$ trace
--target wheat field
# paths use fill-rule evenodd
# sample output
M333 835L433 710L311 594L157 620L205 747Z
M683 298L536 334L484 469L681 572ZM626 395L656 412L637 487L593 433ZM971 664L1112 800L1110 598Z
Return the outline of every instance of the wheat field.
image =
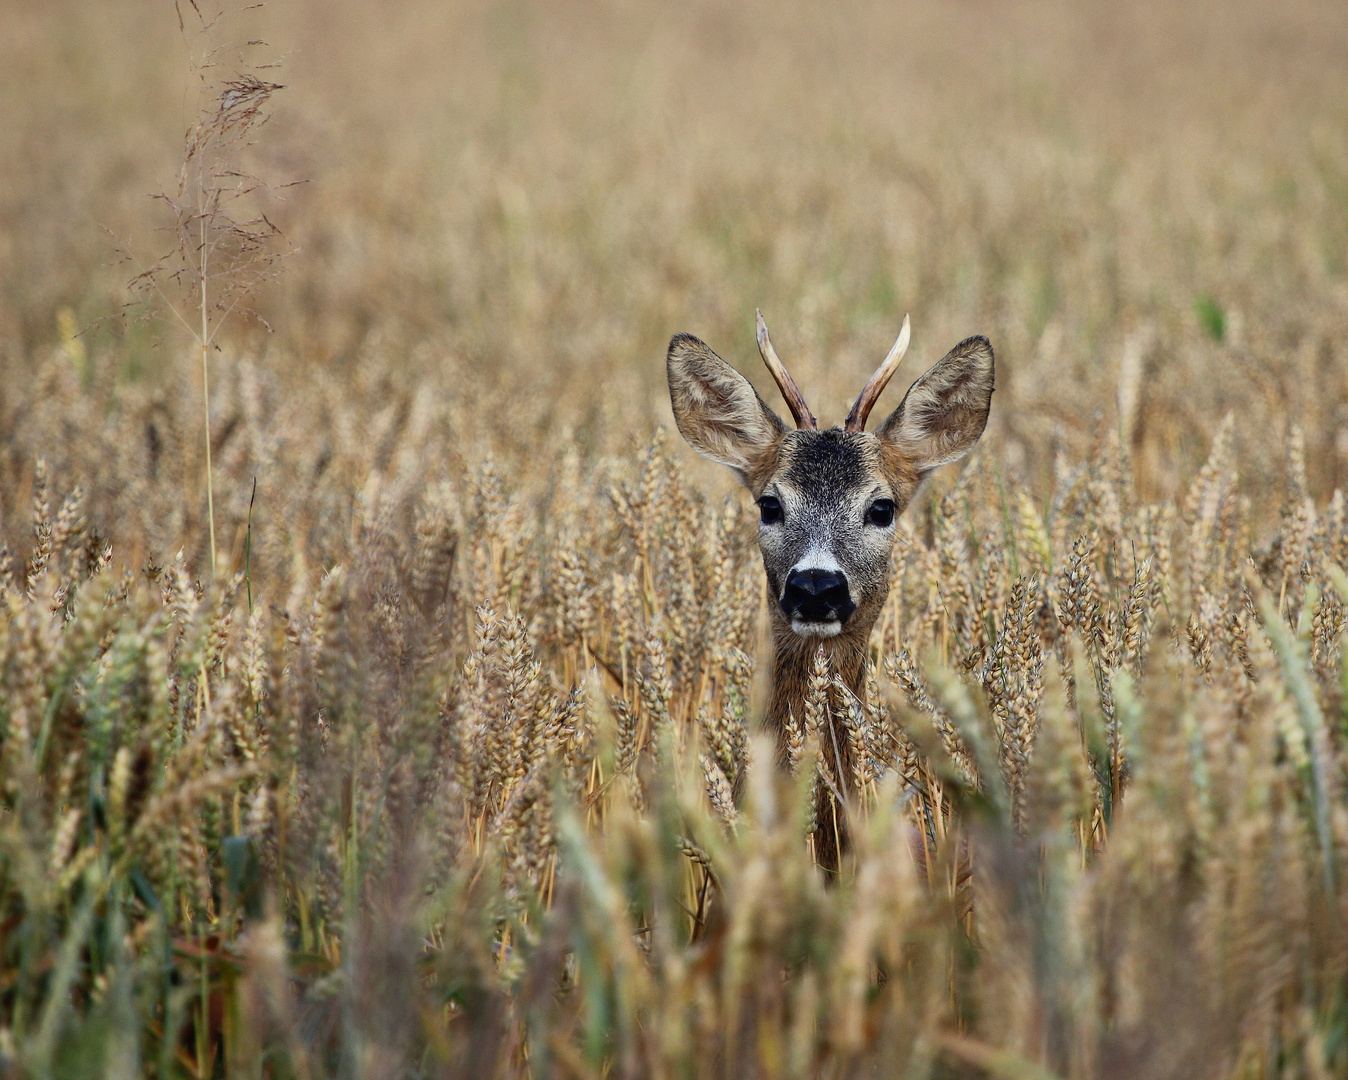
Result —
M296 0L267 7L20 0L0 15L0 1068L4 1077L546 1078L1326 1078L1348 1074L1348 165L1348 21L1337 3L779 2ZM911 311L915 344L886 402L963 336L986 333L998 354L988 431L966 463L942 470L903 518L863 699L818 665L788 769L759 725L768 693L767 601L749 497L684 445L672 423L662 358L672 333L700 335L780 406L752 343L756 307L823 422L837 423ZM819 732L832 721L853 745L852 848L834 877L813 862Z

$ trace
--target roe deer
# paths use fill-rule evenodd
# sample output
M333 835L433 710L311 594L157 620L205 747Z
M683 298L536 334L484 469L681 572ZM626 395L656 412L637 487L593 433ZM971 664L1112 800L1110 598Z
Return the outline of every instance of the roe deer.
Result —
M907 316L893 348L862 391L841 427L822 430L773 348L760 311L757 317L757 340L762 357L793 414L797 430L790 431L745 378L696 337L681 333L670 340L666 373L677 426L688 443L701 454L733 469L752 494L760 510L759 541L768 583L774 647L771 699L766 720L777 739L779 761L785 761L787 717L801 721L812 659L822 643L832 668L855 694L864 696L868 638L888 595L895 522L932 470L965 456L985 430L994 384L994 353L986 336L968 337L918 379L876 433L865 432L867 417L906 351L911 332ZM846 838L833 828L832 797L826 793L820 804L816 857L825 868L835 869ZM821 732L831 772L845 794L851 786L845 731Z

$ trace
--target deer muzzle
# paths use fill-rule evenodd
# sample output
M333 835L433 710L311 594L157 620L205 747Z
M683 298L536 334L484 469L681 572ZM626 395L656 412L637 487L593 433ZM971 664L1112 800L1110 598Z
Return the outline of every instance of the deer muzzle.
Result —
M787 578L780 602L781 609L791 622L793 630L805 636L833 636L841 631L842 626L857 608L851 597L846 577L840 570L811 568L793 570Z

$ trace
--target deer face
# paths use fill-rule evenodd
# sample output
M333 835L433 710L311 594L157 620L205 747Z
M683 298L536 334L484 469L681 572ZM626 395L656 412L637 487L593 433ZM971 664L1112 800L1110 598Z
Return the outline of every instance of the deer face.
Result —
M862 623L883 600L887 588L896 514L910 500L914 486L886 476L876 435L836 431L797 431L784 433L760 491L755 492L760 514L759 539L770 589L792 631L803 636L836 636L860 610Z
M834 637L846 633L869 634L887 595L896 520L933 469L964 456L984 431L993 387L993 352L986 338L968 338L913 384L902 402L875 434L864 431L867 415L906 349L908 322L890 355L864 390L843 428L821 430L773 350L759 315L759 346L797 421L798 430L790 431L744 378L695 337L680 334L670 342L667 371L674 414L681 433L696 451L733 469L749 489L760 509L759 540L778 627L803 637Z

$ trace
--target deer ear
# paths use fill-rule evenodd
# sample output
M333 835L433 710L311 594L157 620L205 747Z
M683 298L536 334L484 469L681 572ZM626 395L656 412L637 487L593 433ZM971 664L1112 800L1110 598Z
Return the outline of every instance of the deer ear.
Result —
M970 450L983 432L988 417L994 384L994 354L987 337L975 336L961 342L911 386L904 399L885 422L879 433L880 438L897 452L921 476L942 465L958 460Z
M680 333L671 340L667 357L667 374L672 406L678 429L689 444L699 453L733 469L747 486L753 467L774 450L786 429L782 421L762 400L749 382L696 337Z

